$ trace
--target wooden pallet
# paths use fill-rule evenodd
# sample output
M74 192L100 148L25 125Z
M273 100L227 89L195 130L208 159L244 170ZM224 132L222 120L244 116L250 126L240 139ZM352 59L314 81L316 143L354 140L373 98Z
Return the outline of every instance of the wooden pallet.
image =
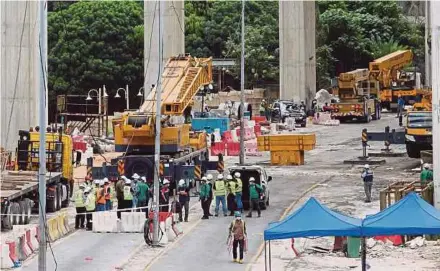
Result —
M415 182L402 181L398 181L391 184L384 189L380 191L380 210L382 210L393 204L401 199L404 195L404 190L410 185L414 184Z
M416 181L418 182L414 182L407 186L403 192L403 196L406 196L409 192L414 192L418 194L426 201L432 205L434 204L434 198L433 200L434 195L434 191L433 187L432 182L427 185L422 185L420 181Z

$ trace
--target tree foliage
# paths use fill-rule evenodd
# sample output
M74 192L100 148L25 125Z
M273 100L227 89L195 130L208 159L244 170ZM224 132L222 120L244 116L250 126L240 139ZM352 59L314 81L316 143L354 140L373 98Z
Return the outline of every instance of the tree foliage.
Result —
M89 89L98 87L105 84L108 89L115 89L128 84L141 87L143 78L143 57L142 53L143 43L143 33L139 26L143 24L143 13L142 6L133 1L120 2L116 1L80 1L50 13L48 17L49 69L49 88L52 94L68 93L73 94L86 94ZM51 95L53 99L57 95Z

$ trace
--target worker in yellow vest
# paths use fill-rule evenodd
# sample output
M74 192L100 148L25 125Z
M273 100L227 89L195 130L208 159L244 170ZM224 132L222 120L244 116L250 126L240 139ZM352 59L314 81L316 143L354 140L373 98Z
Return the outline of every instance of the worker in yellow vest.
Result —
M238 210L241 212L243 212L242 195L242 190L243 184L241 178L240 178L241 176L240 172L235 172L234 175L234 180L236 183L236 189L235 198L237 206L237 210Z
M233 179L232 175L227 175L227 193L228 191L227 199L227 203L228 209L230 212L229 216L234 216L234 212L235 212L237 207L235 197L236 199L236 184Z
M214 184L213 188L215 199L216 199L215 216L218 217L219 208L220 206L220 202L222 205L223 213L226 218L227 214L226 197L226 186L223 175L220 173L217 177L217 179Z
M131 180L127 178L125 181L125 184L123 190L123 209L128 209L133 207L133 192L131 184ZM125 210L122 212L130 212L130 210Z
M85 205L85 198L84 194L85 188L85 184L80 184L79 187L78 191L76 191L74 199L75 203L76 210L75 225L75 229L84 228L85 226L85 214L86 210Z
M96 206L96 202L95 193L94 194L91 187L86 187L88 188L85 188L84 194L86 198L85 204L85 208L87 213L86 218L87 219L86 228L88 230L92 230L92 214L95 210Z

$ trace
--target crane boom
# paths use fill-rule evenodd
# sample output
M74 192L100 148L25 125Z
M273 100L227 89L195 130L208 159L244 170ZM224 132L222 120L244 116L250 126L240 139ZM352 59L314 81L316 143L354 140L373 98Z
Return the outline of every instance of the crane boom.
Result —
M413 54L411 50L399 50L379 58L369 63L370 74L374 77L380 82L381 82L383 87L386 88L390 87L392 80L397 80L397 70L401 69L405 66L411 63L413 58Z

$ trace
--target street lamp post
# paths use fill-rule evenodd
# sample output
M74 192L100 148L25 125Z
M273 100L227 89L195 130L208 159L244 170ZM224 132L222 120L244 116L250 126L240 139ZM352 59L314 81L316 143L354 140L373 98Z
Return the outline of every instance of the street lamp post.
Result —
M118 88L116 92L115 98L120 98L121 96L120 97L119 92L121 89L124 93L126 101L126 107L128 111L129 109L129 89L127 84L125 89L123 88Z
M100 87L98 90L94 89L90 89L87 96L86 100L88 101L92 100L92 98L90 94L93 92L96 92L98 101L98 116L99 114L98 121L98 125L99 129L98 130L98 135L101 136L101 116L102 110L101 105L102 107L101 101L102 103L102 97L101 92L102 94L102 90ZM108 96L105 90L105 84L104 87L104 96Z

